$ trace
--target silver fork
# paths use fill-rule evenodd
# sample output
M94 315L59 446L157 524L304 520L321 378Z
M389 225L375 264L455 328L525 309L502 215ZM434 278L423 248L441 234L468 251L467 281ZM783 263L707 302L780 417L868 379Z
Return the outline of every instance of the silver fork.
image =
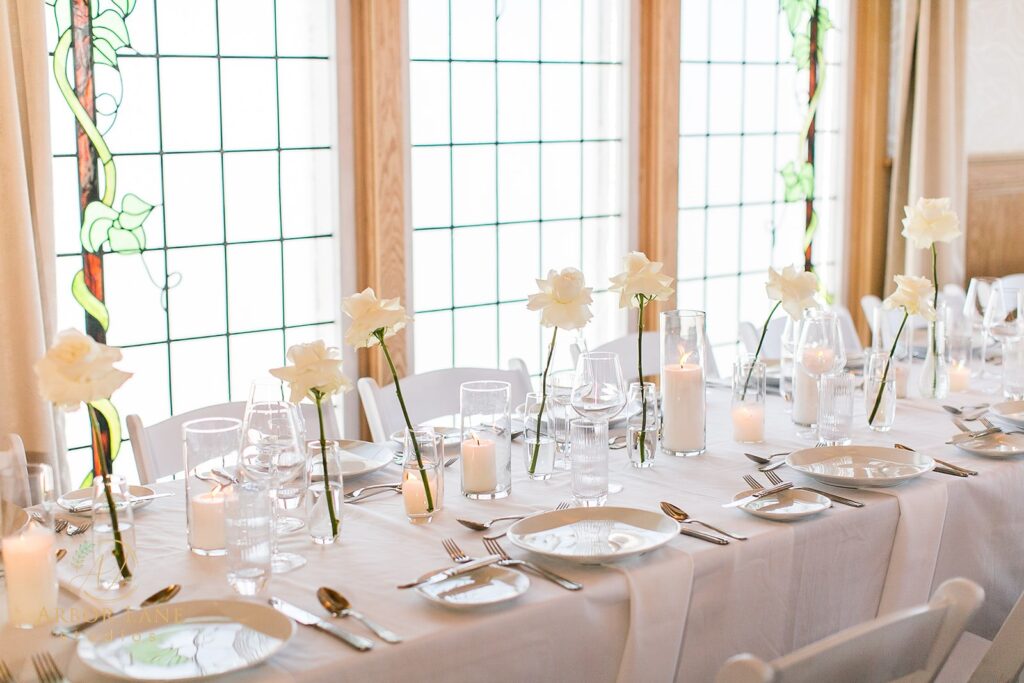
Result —
M55 533L59 534L67 528L68 524L68 520L64 519L57 519L54 524L54 529Z
M92 521L86 521L79 525L68 523L67 528L67 535L70 537L76 536L85 532L92 526Z
M51 655L47 652L42 652L32 656L32 663L40 683L67 683L67 680Z
M749 475L743 475L743 479L752 490L759 490L764 488L753 476ZM768 477L771 481L771 475L775 473L769 473Z
M862 502L858 501L817 489L806 487L794 487L796 488L809 491L823 496L829 499L833 502L855 507L861 507L865 506ZM783 483L783 481L775 472L767 472L766 475L770 483L775 484Z
M4 661L0 659L0 683L15 683L15 680L10 670Z
M573 506L570 501L562 501L552 510L559 511L567 509ZM499 539L505 536L508 530L507 529L499 533L489 536L483 536L484 540L494 540Z
M491 539L484 539L483 543L486 551L491 554L499 555L502 559L498 564L502 566L520 567L552 582L565 589L574 591L583 589L583 585L570 580L531 562L512 558L503 548L497 540Z

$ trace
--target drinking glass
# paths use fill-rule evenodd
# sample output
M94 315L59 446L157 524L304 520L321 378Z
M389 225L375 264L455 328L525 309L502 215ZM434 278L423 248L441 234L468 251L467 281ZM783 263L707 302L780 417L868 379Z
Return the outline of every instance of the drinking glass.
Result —
M27 488L25 482L25 474L19 462L16 467L4 468L0 473L0 530L3 566L5 573L8 621L17 628L30 628L55 621L58 615L58 585L55 554L56 542L50 512L54 495L53 470L46 464L28 464ZM21 507L26 502L42 505L45 511L45 523L21 525L22 516ZM28 502L22 497L28 493Z
M92 554L99 590L109 593L115 593L129 588L136 571L137 563L133 509L130 504L131 496L124 476L109 474L95 480L93 488L91 533L93 546ZM111 501L117 517L111 515Z
M1004 342L1004 347L1002 360L1003 366L1003 396L1010 400L1024 400L1024 338L1016 338Z
M511 491L511 419L510 415L511 383L499 381L473 381L464 383L460 387L461 433L461 487L463 495L471 499L495 499L507 497Z
M985 318L985 325L987 333L995 342L1001 346L1001 352L1005 355L1013 342L1024 338L1024 290L1008 287L1002 287L993 290ZM1004 394L1006 391L1006 373L1007 365L1004 358L1002 370L1002 379Z
M272 507L275 530L273 544L272 569L273 573L284 573L298 568L306 564L305 558L294 553L279 551L278 538L283 531L277 526L278 508L278 488L292 482L299 476L305 477L306 466L305 449L300 446L301 440L293 406L285 401L255 401L247 407L243 422L243 432L239 462L241 470L247 478L267 482L269 493L274 503Z
M327 448L322 448L319 440L307 442L309 487L305 497L307 523L313 543L323 545L335 543L339 535L343 513L343 477L338 445L336 441L326 440L323 445ZM332 510L337 524L336 529L331 520Z
M963 313L965 318L972 324L972 336L980 345L980 353L981 359L976 376L983 379L992 376L987 367L987 355L989 339L985 322L989 304L995 292L1002 289L1001 281L995 277L973 277L970 281L964 303Z
M820 379L819 396L819 441L829 446L850 444L853 418L854 390L853 375L843 370L823 374Z
M589 352L580 355L577 364L571 400L572 407L580 415L592 421L608 421L622 410L626 403L625 386L618 355L611 352Z
M414 524L429 523L432 519L443 507L443 448L438 447L440 440L432 427L420 427L414 430L405 429L402 486L403 503L409 520Z
M831 312L820 309L809 309L804 312L796 355L796 389L797 401L794 408L794 421L797 421L799 406L799 418L806 418L814 411L816 424L822 417L817 414L821 404L820 397L820 379L823 375L840 370L845 366L846 358L837 316ZM817 400L815 404L808 405L811 392L811 386L815 387Z
M293 513L303 507L304 494L307 488L307 468L305 466L290 471L291 476L283 476L272 493L279 508L276 519L276 527L278 535L283 535L296 532L302 529L305 524L304 520ZM277 380L254 380L250 385L249 396L246 408L259 403L286 403L290 409L296 426L299 447L307 441L305 424L300 407L288 401L288 395L284 383ZM310 438L319 438L319 430Z
M225 521L224 529L227 567L227 582L237 594L249 596L259 593L265 585L271 573L271 560L274 535L272 505L266 481L252 480L233 485L227 490L224 503Z
M634 468L649 468L653 466L658 447L660 424L656 386L653 382L630 382L626 409L627 415L627 432L626 445L630 462Z
M706 421L705 368L708 351L705 344L705 315L703 311L677 310L662 312L661 317L661 340L662 362L661 376L662 406L662 424L661 449L674 456L689 456L702 454L706 448Z
M575 377L575 370L563 370L550 373L547 380L547 385L548 404L545 410L549 418L549 425L555 444L555 469L569 469L569 423L577 416L571 405L571 400Z
M766 365L751 354L744 354L734 362L733 371L731 415L732 419L734 440L741 443L756 443L764 441L766 391Z
M526 471L530 479L543 480L549 479L554 470L555 452L555 440L551 434L551 420L546 399L540 393L530 392L526 397L523 416L524 420L524 442L526 446L524 453ZM541 414L542 403L545 407Z
M608 458L608 421L593 421L586 419L573 420L570 430L572 468L571 466L572 480L571 487L574 501L579 507L601 506L605 504L609 491Z
M242 421L231 418L204 418L185 422L181 428L183 447L187 533L187 545L193 553L202 556L219 556L225 553L223 514L224 496L223 487L211 473L213 468L223 468L229 463L237 460L242 434Z
M864 386L865 390L865 409L869 428L878 432L886 432L890 430L894 422L896 406L896 379L895 375L896 365L887 351L872 350L867 357Z

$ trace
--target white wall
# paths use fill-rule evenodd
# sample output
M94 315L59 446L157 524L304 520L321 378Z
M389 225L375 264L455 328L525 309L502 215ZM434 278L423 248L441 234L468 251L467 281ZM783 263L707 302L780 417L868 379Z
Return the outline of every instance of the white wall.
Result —
M1024 38L1024 0L969 0L966 81L966 150L968 154L1024 152Z

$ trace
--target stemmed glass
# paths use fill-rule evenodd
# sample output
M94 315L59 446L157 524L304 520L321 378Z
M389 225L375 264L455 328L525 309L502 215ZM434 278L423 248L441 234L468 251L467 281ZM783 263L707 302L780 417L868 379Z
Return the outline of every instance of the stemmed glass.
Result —
M988 336L1001 346L1004 357L1009 348L1008 343L1020 339L1024 336L1024 290L1000 286L992 290L984 318L984 326ZM1006 365L1004 358L1004 370Z
M290 513L302 507L304 494L307 488L307 472L292 472L291 478L282 478L276 488L272 487L273 501L276 507L280 507L285 512L277 515L275 525L277 533L282 535L297 532L305 526L304 520ZM306 431L303 417L299 406L289 402L283 382L268 379L252 381L246 410L256 403L287 403L291 411L296 424L299 444L304 446Z
M978 377L984 379L991 376L987 367L987 352L989 339L985 322L989 305L996 293L1002 290L1001 280L994 277L973 277L970 281L963 309L964 317L971 323L974 334L981 338L981 361L978 371Z
M805 312L796 354L796 362L806 372L817 380L819 397L822 389L821 380L824 375L840 370L845 367L846 361L845 349L843 344L837 316L833 313L819 309L810 309ZM823 417L819 415L817 421L820 429Z
M301 440L300 431L292 405L282 400L252 401L247 407L243 422L243 431L239 465L245 476L254 480L267 482L273 503L271 512L275 531L273 543L271 564L273 573L284 573L298 568L306 564L306 560L299 554L283 552L278 549L278 538L281 532L277 527L278 507L276 503L279 489L303 475L306 471L304 449L300 446Z
M571 404L576 413L592 422L608 422L626 406L625 386L618 355L611 352L587 352L580 355L577 364L571 399ZM622 484L609 483L609 493L616 493L622 490Z

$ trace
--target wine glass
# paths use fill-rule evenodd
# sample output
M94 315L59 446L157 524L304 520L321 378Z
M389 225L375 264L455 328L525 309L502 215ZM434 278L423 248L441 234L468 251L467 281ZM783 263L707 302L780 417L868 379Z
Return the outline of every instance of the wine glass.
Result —
M810 309L805 311L796 353L796 363L808 374L817 380L819 397L822 389L821 379L824 375L843 369L846 363L846 356L837 316L831 312L819 309ZM819 415L816 421L820 425L823 417Z
M243 422L243 432L239 464L242 472L245 476L254 480L267 482L272 499L276 502L278 490L292 483L306 472L304 450L300 445L301 439L292 404L279 401L253 401L247 407ZM278 548L278 538L281 532L277 527L278 505L272 504L272 516L275 530L273 544L272 573L284 573L298 568L306 564L305 558L294 553L281 552Z
M625 386L618 355L611 352L587 352L581 354L578 360L571 397L571 404L576 413L592 422L606 423L623 409L626 404ZM622 484L609 482L609 493L616 493L622 490Z
M1007 344L1024 337L1024 290L1017 288L1005 287L1001 286L992 290L989 302L985 312L984 325L988 336L1001 346L1004 356L1008 347Z
M987 350L989 339L985 322L987 310L995 292L1002 290L1001 280L994 277L971 277L964 303L963 313L965 318L970 321L975 336L980 338L981 346L981 361L978 371L978 377L983 379L992 376L987 367Z
M304 519L288 513L299 509L303 503L303 495L307 488L305 473L293 472L291 478L281 478L278 488L272 487L275 505L286 512L276 517L276 529L279 534L288 534L297 532L305 526ZM291 410L296 423L298 438L300 446L304 444L306 431L302 413L298 405L288 403L286 389L281 381L270 379L254 380L250 385L247 409L257 403L287 403Z

